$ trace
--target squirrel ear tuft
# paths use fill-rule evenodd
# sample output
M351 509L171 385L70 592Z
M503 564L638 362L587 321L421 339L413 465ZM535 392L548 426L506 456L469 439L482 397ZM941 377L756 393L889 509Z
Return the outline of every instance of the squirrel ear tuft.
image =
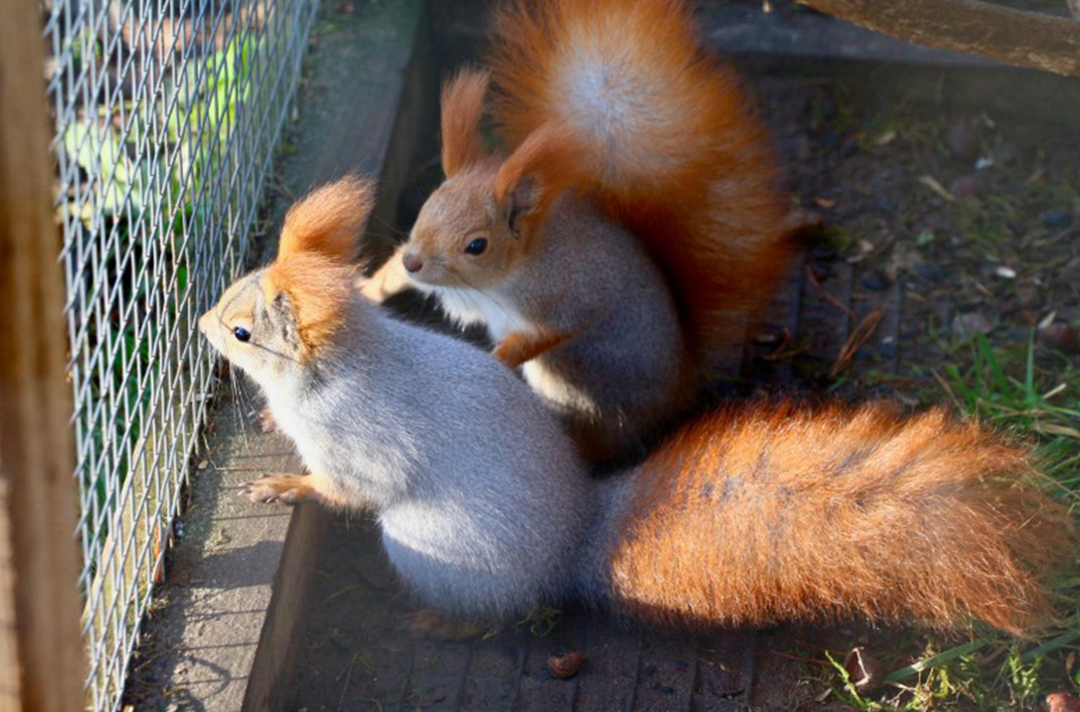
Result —
M359 235L374 205L375 190L372 180L351 175L314 190L290 208L282 228L278 254L279 259L293 254L314 253L343 264L351 263L357 255Z
M296 346L300 360L305 360L333 341L344 326L356 294L355 279L356 267L347 266L316 253L308 252L279 257L265 270L263 278L264 297L269 308L282 326L285 340Z
M534 131L501 166L495 180L495 201L508 217L510 228L518 237L527 232L528 223L542 224L552 203L564 190L579 187L578 160L580 154L565 128L549 123Z
M489 72L465 68L443 86L441 98L442 163L445 174L450 177L483 159L486 155L479 131L479 126L483 115L484 101L490 79Z

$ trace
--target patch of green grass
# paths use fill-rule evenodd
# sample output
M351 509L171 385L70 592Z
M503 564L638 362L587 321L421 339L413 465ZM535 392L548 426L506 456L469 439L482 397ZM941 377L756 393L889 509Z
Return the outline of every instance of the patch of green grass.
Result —
M531 635L535 637L545 637L555 630L562 616L562 610L543 605L539 605L531 610L520 620L516 624L517 628L527 627Z
M992 195L981 198L975 197L965 197L956 202L958 212L957 223L961 233L975 240L985 247L996 248L1013 239L1013 225L1017 220L1017 208L1013 203L1000 196Z
M916 662L888 673L880 690L866 696L855 689L841 663L826 653L834 669L824 681L833 697L855 710L909 712L1012 709L1036 709L1045 695L1057 691L1080 692L1080 586L1080 571L1068 571L1053 585L1058 621L1033 640L1021 640L977 625L969 639L961 642L930 635L897 642L897 648L922 647ZM1080 372L1074 362L1055 352L1040 352L1032 338L1019 349L995 349L981 334L967 344L955 347L952 352L963 364L948 366L940 382L960 412L1034 445L1042 485L1051 496L1068 505L1080 521ZM882 658L897 651L881 651Z

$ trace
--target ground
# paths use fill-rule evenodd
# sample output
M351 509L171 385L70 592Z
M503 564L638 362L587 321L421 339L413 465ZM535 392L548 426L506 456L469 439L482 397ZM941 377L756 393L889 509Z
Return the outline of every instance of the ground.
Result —
M973 107L959 113L825 74L753 75L750 83L790 173L792 198L821 217L824 226L810 235L806 256L762 324L749 333L738 391L797 387L845 398L894 397L913 408L945 402L1043 446L1052 476L1076 491L1080 389L1075 367L1080 323L1080 135ZM1078 628L1076 582L1060 586L1063 626L1051 628L1036 642L1015 641L980 630L945 636L910 630L868 630L861 626L728 632L700 638L615 626L573 611L479 632L460 641L437 642L409 635L408 618L414 609L374 549L377 538L367 521L341 518L322 561L294 699L305 709L659 709L912 709L919 710L1032 709L1047 692L1077 691L1076 641L1066 637ZM942 651L948 660L862 695L845 683L843 658L858 645L888 673ZM547 658L573 650L584 652L586 665L572 681L557 680L548 669ZM1046 655L1030 655L1043 642Z

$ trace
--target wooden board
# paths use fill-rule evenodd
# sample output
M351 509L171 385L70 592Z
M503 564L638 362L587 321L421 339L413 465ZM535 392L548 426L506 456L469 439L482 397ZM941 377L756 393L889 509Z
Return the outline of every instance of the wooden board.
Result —
M71 394L65 371L67 349L63 316L64 290L58 258L60 241L52 212L52 165L49 154L51 123L47 116L39 3L34 0L5 0L0 5L0 306L0 490L0 596L6 601L0 608L0 708L65 712L83 708L84 653L79 624L78 555L75 537L77 496L74 472Z

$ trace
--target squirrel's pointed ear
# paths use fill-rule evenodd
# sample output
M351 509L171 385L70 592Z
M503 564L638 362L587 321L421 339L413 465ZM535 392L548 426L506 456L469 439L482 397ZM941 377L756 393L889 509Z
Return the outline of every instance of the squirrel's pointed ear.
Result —
M574 145L565 130L552 124L546 124L529 135L501 167L495 181L495 201L506 217L510 228L517 237L529 233L529 225L542 223L555 198L565 190L578 186L577 162L574 157Z
M299 358L305 360L333 341L344 326L356 297L355 267L343 265L316 253L299 253L276 259L264 272L263 280L264 297L268 312L280 329L283 340L295 349Z
M479 126L483 115L484 101L490 79L489 72L466 68L444 85L441 98L442 163L446 176L450 177L485 157L485 152L479 131Z
M297 254L317 254L343 264L353 261L358 250L359 235L374 205L375 188L371 179L351 175L314 190L291 207L287 214L282 228L278 253L279 258Z
M535 213L539 205L541 192L538 182L531 176L527 175L518 180L506 197L504 208L509 228L515 237L521 237L523 223L527 223Z

